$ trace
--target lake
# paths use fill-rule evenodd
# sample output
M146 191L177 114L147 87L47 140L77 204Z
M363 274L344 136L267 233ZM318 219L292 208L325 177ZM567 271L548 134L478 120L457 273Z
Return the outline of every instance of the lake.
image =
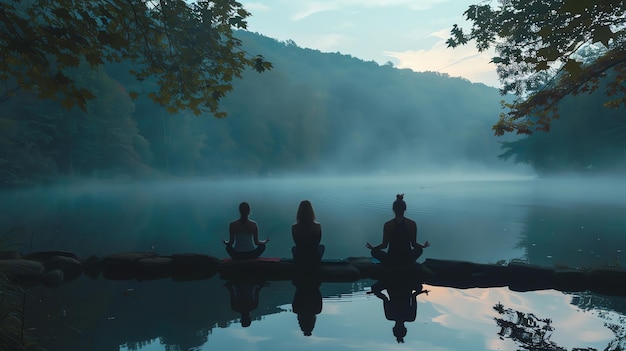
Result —
M240 180L199 180L119 184L87 184L3 191L0 218L6 241L18 251L67 250L84 257L131 251L153 251L163 255L181 252L204 253L225 258L222 240L227 237L228 223L238 217L237 206L242 200L251 203L252 217L259 225L261 238L271 237L264 256L288 258L292 241L290 231L300 200L307 199L313 203L326 247L325 259L369 255L365 242L380 243L383 223L392 217L391 205L397 193L404 193L408 208L405 215L418 223L418 241L431 243L419 261L429 258L463 260L484 263L508 262L514 259L546 266L588 267L625 264L622 251L626 246L626 190L621 179L589 178L541 179L525 176L438 175L434 177L406 176L295 178ZM317 350L324 347L333 350L459 350L515 350L533 345L555 350L581 348L616 350L624 346L626 299L584 293L563 293L551 290L519 293L503 288L479 289L456 289L423 285L430 293L417 296L417 317L406 325L405 343L398 343L392 331L395 322L386 319L382 300L369 292L375 281L363 280L353 283L324 283L304 293L290 281L269 282L260 289L258 305L251 313L251 324L243 328L240 314L231 309L228 289L219 277L193 282L173 282L168 280L119 282L83 277L56 288L39 287L26 291L25 321L29 334L50 350L210 350L232 348L240 350ZM321 312L307 322L312 335L304 336L295 310L320 304Z

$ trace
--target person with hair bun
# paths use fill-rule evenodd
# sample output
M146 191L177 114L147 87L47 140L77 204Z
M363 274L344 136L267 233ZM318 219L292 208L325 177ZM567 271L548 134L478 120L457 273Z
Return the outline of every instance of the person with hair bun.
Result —
M265 240L259 240L258 235L258 226L256 222L249 219L250 212L250 205L246 202L242 202L239 206L240 218L230 223L229 230L229 240L224 240L223 242L226 246L226 250L232 259L256 259L264 252L266 243L270 241L269 237Z
M406 204L403 199L404 194L398 194L394 202L392 207L396 217L388 221L384 225L382 243L378 245L374 246L367 242L366 247L371 250L371 255L384 264L397 265L412 264L420 257L423 252L423 248L430 246L428 240L423 244L417 243L417 227L416 222L404 216L406 209Z

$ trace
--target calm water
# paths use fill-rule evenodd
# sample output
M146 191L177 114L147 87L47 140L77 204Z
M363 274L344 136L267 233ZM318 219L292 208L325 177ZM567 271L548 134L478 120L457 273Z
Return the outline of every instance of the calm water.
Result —
M292 179L273 179L246 181L197 181L143 184L87 185L3 192L0 204L0 227L10 234L8 240L21 251L61 249L87 256L139 250L167 254L179 252L199 252L225 257L222 244L229 222L237 217L237 204L247 200L252 206L252 218L259 223L261 237L271 236L265 256L287 257L291 243L290 229L300 200L311 199L322 227L327 259L367 255L365 241L379 243L383 222L392 217L391 205L396 193L406 193L407 215L418 222L418 240L432 242L422 258L458 259L486 263L519 259L535 264L580 267L603 265L625 265L621 250L626 248L626 188L621 180L539 180L530 178L472 179L461 181L441 176L434 179L407 177ZM626 300L586 294L566 294L549 290L525 293L512 292L505 288L464 290L425 286L431 293L418 296L417 320L407 323L406 343L397 343L392 331L395 322L385 319L382 300L367 292L375 282L366 280L353 283L324 283L318 288L323 302L311 336L303 336L293 305L296 288L291 282L270 282L262 290L249 327L241 327L239 313L232 311L225 282L216 277L205 281L176 283L166 280L146 282L117 282L84 278L54 289L40 288L28 291L25 323L49 350L219 350L233 347L239 350L317 350L323 347L332 350L416 350L516 350L524 346L495 320L517 322L517 311L538 319L550 318L552 330L546 340L566 349L591 347L602 351L624 342L622 328L608 329L607 324L626 325L620 320L626 312ZM315 295L304 304L317 305ZM493 308L501 302L503 314Z

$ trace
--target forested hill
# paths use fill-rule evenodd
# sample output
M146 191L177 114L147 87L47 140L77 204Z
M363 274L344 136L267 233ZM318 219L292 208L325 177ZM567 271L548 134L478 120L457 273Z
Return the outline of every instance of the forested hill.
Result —
M262 53L275 67L266 73L246 72L223 101L222 108L229 116L220 120L210 115L193 116L189 113L173 115L144 98L132 101L126 92L153 83L132 81L126 73L128 65L107 66L106 71L77 70L73 79L93 87L99 99L89 103L88 114L76 109L68 112L57 104L22 94L0 103L0 181L6 183L52 181L68 177L107 178L124 178L167 176L196 176L269 175L290 172L322 174L329 171L334 174L364 172L434 171L471 167L510 167L497 158L499 145L490 128L500 111L498 89L435 73L420 73L383 66L344 55L301 48L291 42L281 42L249 32L238 32L248 52Z

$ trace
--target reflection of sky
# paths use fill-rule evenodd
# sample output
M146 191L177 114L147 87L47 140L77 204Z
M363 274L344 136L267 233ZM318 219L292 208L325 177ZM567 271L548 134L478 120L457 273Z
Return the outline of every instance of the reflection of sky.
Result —
M493 182L478 180L461 182L439 176L435 180L410 177L340 178L209 182L205 181L130 185L103 185L10 192L0 204L0 225L6 228L29 224L21 243L32 243L33 251L57 249L74 251L82 255L138 250L164 253L192 251L224 256L222 240L229 221L236 218L238 202L251 201L253 218L259 222L262 237L272 235L266 256L287 257L292 242L289 229L294 220L298 202L305 198L312 200L323 229L323 236L328 258L367 255L365 241L380 241L383 222L391 217L391 205L396 193L405 192L408 206L407 215L417 221L420 241L429 240L432 245L425 252L423 258L455 259L487 262L520 257L525 250L514 247L531 227L533 235L541 237L530 224L537 222L559 225L581 215L572 209L571 203L600 204L603 216L593 214L598 232L623 232L623 221L615 220L624 206L625 191L611 182L595 183L595 187L522 179ZM500 301L508 308L535 313L538 318L552 318L555 329L552 340L564 347L604 347L612 335L593 314L580 312L568 302L572 298L557 292L515 293L505 289L471 290L433 288L430 296L419 295L418 320L408 324L406 344L396 345L391 329L394 324L384 318L382 304L377 298L360 293L325 302L311 338L302 337L295 315L290 312L267 315L244 330L236 323L226 329L214 328L204 349L291 350L294 345L304 350L330 345L332 350L419 349L449 350L466 349L516 349L510 340L499 340L492 306ZM626 246L623 235L601 238L612 251ZM540 252L552 254L565 241L546 241ZM145 350L164 350L156 340ZM532 214L538 211L543 216L537 219ZM546 205L559 211L545 211Z
M385 319L382 303L379 299L362 291L350 296L324 299L323 311L318 317L312 337L304 337L299 329L296 317L290 310L290 305L281 306L287 312L265 316L259 321L254 321L250 327L242 328L237 322L224 329L220 328L214 329L207 342L200 350L221 350L225 349L246 350L356 350L364 351L403 350L517 350L516 345L510 339L500 340L497 334L499 329L493 318L498 315L491 307L500 301L505 307L527 313L533 313L539 318L551 318L555 329L550 340L567 349L591 347L602 350L615 335L603 325L603 321L593 313L581 311L569 303L572 297L555 291L545 291L525 293L512 292L505 288L464 290L424 286L431 294L418 296L418 315L415 322L405 323L408 331L404 344L397 344L392 333L393 322ZM164 346L154 342L141 350L164 350Z

